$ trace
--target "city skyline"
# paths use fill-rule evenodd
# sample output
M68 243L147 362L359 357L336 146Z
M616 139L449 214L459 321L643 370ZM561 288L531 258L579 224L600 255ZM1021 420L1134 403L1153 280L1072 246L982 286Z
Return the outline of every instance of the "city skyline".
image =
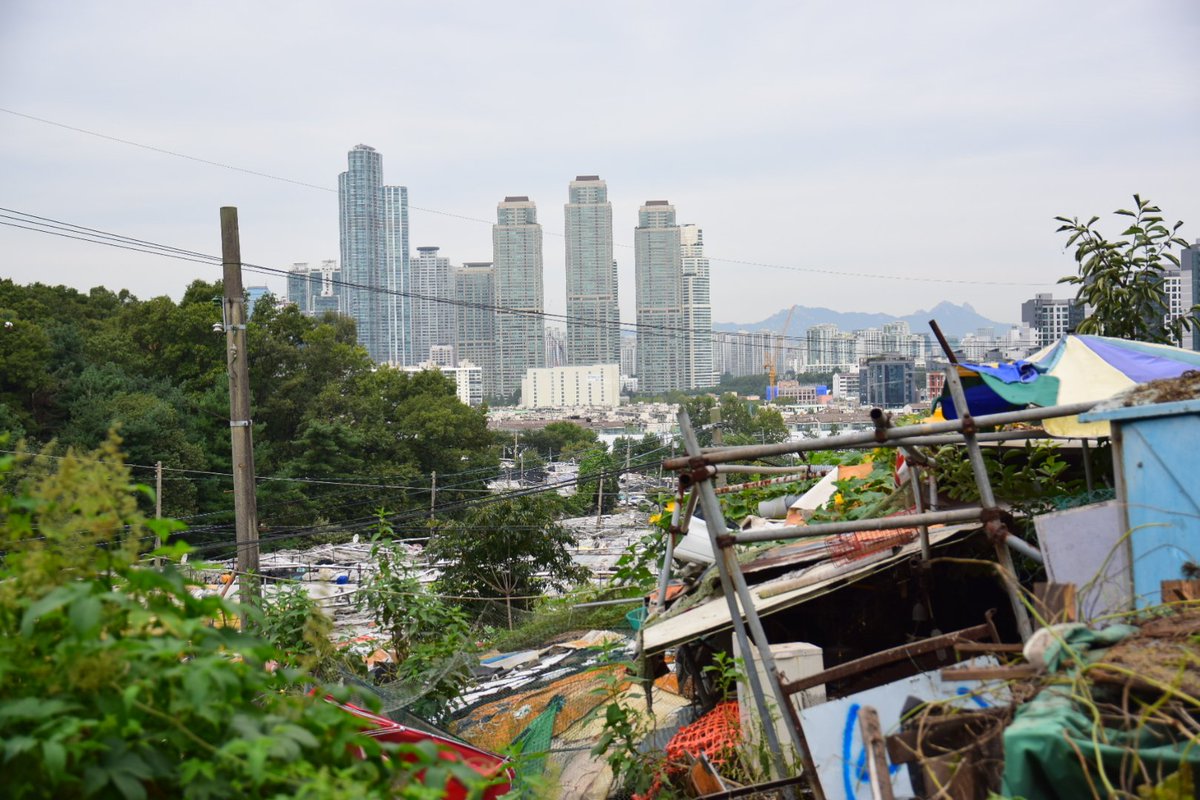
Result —
M239 27L228 44L249 55L232 61L210 46L230 34L211 10L133 1L118 8L82 6L66 17L41 4L16 0L0 9L0 82L4 109L188 157L175 156L0 112L0 156L8 207L204 253L217 253L217 208L239 207L245 260L274 266L339 258L333 181L348 146L364 140L388 156L388 181L409 187L413 245L438 244L453 263L490 259L490 210L498 197L521 193L549 208L561 205L563 181L580 174L599 174L608 182L620 284L633 286L632 229L642 199L667 196L703 226L717 322L755 320L764 288L782 302L907 312L946 300L969 302L991 318L1016 322L1018 304L1076 269L1052 218L1058 214L1106 217L1140 191L1196 239L1200 204L1189 177L1200 170L1192 134L1200 117L1196 41L1200 10L1191 2L1159 2L1153 15L1117 2L1013 3L990 7L928 2L909 8L871 2L843 8L804 3L769 10L716 4L547 8L527 25L484 3L463 9L378 5L367 15L300 0L284 18L265 8L238 8ZM2 227L0 237L13 279L128 288L139 296L179 295L192 279L214 280L220 271ZM562 217L545 214L546 311L566 311ZM496 88L495 65L509 63L517 51L539 76L525 103ZM687 112L645 90L648 63L672 71L672 96L687 99ZM397 57L385 45L403 30L404 59L423 79L389 82ZM296 56L322 50L330 41L359 42L348 58L331 61ZM633 292L620 296L623 318L633 319ZM609 58L578 58L602 42Z

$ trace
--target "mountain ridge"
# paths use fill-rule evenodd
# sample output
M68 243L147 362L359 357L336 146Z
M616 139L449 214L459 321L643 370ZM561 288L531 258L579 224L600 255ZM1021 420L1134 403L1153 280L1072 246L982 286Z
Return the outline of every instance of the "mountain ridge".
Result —
M826 308L797 305L790 324L783 335L799 336L815 325L833 323L846 332L867 328L877 328L888 322L905 321L913 333L930 333L928 322L932 319L936 320L944 333L949 336L960 337L979 328L994 328L997 335L1001 335L1015 323L990 320L980 314L968 303L957 304L943 300L929 310L919 310L907 315L894 315L881 312L841 312ZM713 328L717 331L772 331L779 333L788 315L787 307L758 322L748 323L714 323Z

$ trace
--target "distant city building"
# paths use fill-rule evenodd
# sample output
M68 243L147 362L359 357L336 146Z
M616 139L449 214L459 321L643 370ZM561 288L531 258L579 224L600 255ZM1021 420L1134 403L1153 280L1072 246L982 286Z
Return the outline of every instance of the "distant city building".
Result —
M412 353L414 359L423 362L432 358L431 354L434 347L451 347L450 366L457 362L452 353L456 338L456 321L453 277L449 259L439 255L439 248L435 246L417 247L417 256L410 260L410 274L412 322Z
M860 374L858 366L848 370L834 373L832 379L832 393L835 400L850 401L855 404L860 403Z
M882 350L877 353L897 353L912 358L918 367L924 366L929 345L929 337L925 334L912 333L907 322L902 320L897 320L889 323L884 323L882 327Z
M317 265L311 265L307 263L294 263L287 277L287 301L297 306L301 313L307 316L319 317L328 312L346 314L343 297L342 274L336 260L326 260Z
M912 358L899 355L883 355L867 359L860 372L860 402L865 405L886 408L899 408L916 402L915 366Z
M434 345L430 347L430 353L429 362L440 367L451 367L455 366L455 348L451 345Z
M712 310L710 294L710 262L704 255L702 230L694 224L680 225L682 285L682 318L685 339L684 343L685 385L688 389L707 388L717 385L719 377L714 371L714 359L712 329Z
M741 377L751 375L761 375L766 372L765 365L769 350L773 345L774 335L769 331L750 332L745 330L734 332L714 332L714 369L721 374L728 374L734 377Z
M545 367L544 299L543 276L542 228L537 222L536 205L525 196L508 196L497 207L497 224L493 226L493 256L496 317L496 347L494 365L496 394L506 398L518 392L527 370Z
M546 356L545 366L551 367L568 366L568 332L562 328L547 326L545 330L546 342Z
M936 365L932 365L926 375L925 395L924 399L931 403L936 399L941 396L945 383L945 365L940 364Z
M621 338L620 351L620 371L623 377L636 377L636 336L624 336Z
M858 347L857 339L853 334L841 332L835 323L823 323L809 327L806 332L807 354L807 367L809 371L816 372L847 370L859 364Z
M1063 336L1074 331L1085 316L1085 307L1073 299L1054 299L1050 293L1037 293L1034 298L1022 303L1021 321L1038 332L1038 346L1042 347L1055 343Z
M620 402L621 382L618 365L614 363L583 366L546 367L528 370L522 382L520 406L524 408L560 409L589 407L596 408L616 408Z
M1200 303L1200 239L1197 239L1193 246L1183 249L1180 254L1180 307L1181 313L1190 313L1192 308ZM1185 333L1182 347L1196 351L1200 351L1200 326Z
M486 397L497 397L495 364L496 334L496 319L494 283L494 270L491 262L468 262L453 271L454 296L456 304L456 350L459 359L478 365L483 372L483 392Z
M413 361L411 337L411 309L408 297L409 287L408 207L406 186L383 186L382 156L375 149L366 145L358 145L348 152L348 169L339 176L339 207L342 269L347 283L345 311L356 322L358 339L375 362L409 364Z
M809 384L802 384L795 380L778 380L777 385L777 399L796 405L815 405L819 404L818 393L818 386Z
M264 285L257 285L255 286L245 286L244 290L246 297L246 311L248 315L253 313L255 307L259 300L269 295L274 297L269 287Z
M637 374L640 392L659 393L686 388L683 338L683 297L680 230L676 222L674 207L664 200L650 200L639 209L638 225L634 234L635 255L637 346Z
M456 395L460 402L473 407L481 406L484 400L483 385L483 372L481 368L465 359L454 366L441 365L428 360L418 365L407 365L398 368L411 375L426 370L439 370L447 377L454 381L456 388Z
M620 326L617 269L613 256L612 206L608 200L606 183L595 175L583 175L570 182L568 202L565 206L566 282L566 363L577 366L604 363L618 363L620 356Z

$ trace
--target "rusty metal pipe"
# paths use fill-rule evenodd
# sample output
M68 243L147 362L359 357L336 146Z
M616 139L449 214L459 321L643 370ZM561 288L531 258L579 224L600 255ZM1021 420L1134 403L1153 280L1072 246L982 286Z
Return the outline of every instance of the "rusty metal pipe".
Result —
M793 526L743 531L729 537L735 544L816 537L834 534L914 528L924 525L949 524L981 521L982 509L978 507L967 508L881 518L824 523L802 526Z
M875 444L874 431L862 431L819 439L763 445L740 446L713 450L703 455L703 460L710 464L728 463L817 450L827 450L866 444ZM1100 401L1085 401L1043 408L1032 408L975 417L974 422L977 427L986 427L1077 415L1093 408ZM886 432L886 445L891 446L898 440L906 440L916 437L961 432L964 421L958 419L890 428ZM690 457L666 459L663 463L663 468L672 471L688 468ZM924 444L918 441L905 442L911 444Z

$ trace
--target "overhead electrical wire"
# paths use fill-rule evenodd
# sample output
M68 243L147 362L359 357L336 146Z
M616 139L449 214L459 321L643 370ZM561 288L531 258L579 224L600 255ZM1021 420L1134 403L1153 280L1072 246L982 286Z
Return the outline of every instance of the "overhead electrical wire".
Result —
M12 209L0 207L0 225L146 254L215 266L223 263L220 257L104 231ZM612 325L585 318L525 309L515 309L493 304L472 302L366 285L343 280L334 280L335 284L346 288L504 314L538 317L551 321L604 329L616 328L623 331L670 339L689 339L696 332L688 327L630 322L620 322ZM761 347L779 354L808 352L809 344L807 336L792 336L762 330L753 332L710 331L704 333L714 339L740 340L754 347ZM290 271L242 261L243 271L287 277ZM894 352L894 348L881 348L877 350L867 349L861 355L877 355Z
M337 194L337 188L302 181L200 157L91 130L1 107L0 112L66 130L176 158L297 186ZM961 285L1038 287L1050 284L1040 282L992 281L954 278L888 274L838 270L826 268L779 264L740 259L733 259L708 255L707 261L763 268L834 276L910 282L940 283ZM494 220L418 206L408 205L411 210L488 225L496 224ZM554 231L544 231L549 235L564 239L564 234ZM625 243L614 243L624 249L633 249L633 245Z

